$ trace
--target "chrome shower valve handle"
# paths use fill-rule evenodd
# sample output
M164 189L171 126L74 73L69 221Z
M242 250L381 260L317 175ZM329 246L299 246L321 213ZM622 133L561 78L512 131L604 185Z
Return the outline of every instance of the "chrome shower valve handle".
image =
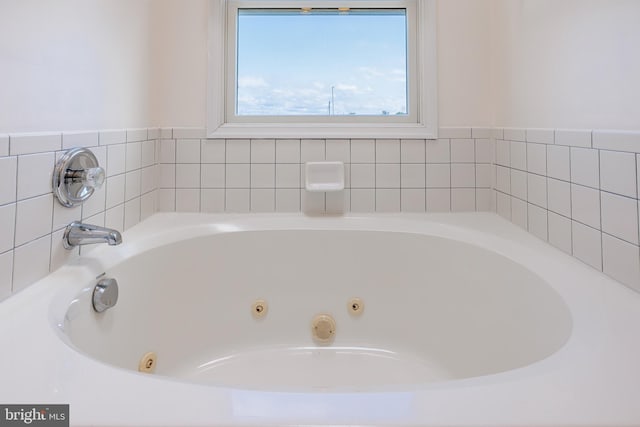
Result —
M94 154L86 148L74 148L65 153L56 165L53 175L53 191L56 196L62 205L66 207L72 207L80 204L90 197L94 191L102 186L105 180L105 170L99 166L98 161Z

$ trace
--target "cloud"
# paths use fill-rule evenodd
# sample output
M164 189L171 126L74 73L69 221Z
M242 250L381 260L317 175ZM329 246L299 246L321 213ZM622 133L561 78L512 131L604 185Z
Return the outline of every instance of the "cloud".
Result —
M266 82L263 77L247 76L242 76L238 78L238 88L261 88L270 86Z
M336 90L345 91L355 92L359 92L359 90L357 86L355 85L341 84L337 84L335 87Z
M376 68L370 67L359 67L358 70L362 73L364 78L367 79L371 79L381 77L385 75L385 73L381 71Z
M329 111L329 104L332 99L330 88L334 88L333 100L335 104L332 109L336 115L356 114L363 115L371 114L378 115L383 111L389 111L393 113L406 111L406 93L403 78L403 69L387 69L376 78L365 81L355 73L352 77L341 81L328 76L309 81L284 80L280 81L272 76L268 85L265 79L255 77L242 79L238 89L238 114L243 115L327 115Z

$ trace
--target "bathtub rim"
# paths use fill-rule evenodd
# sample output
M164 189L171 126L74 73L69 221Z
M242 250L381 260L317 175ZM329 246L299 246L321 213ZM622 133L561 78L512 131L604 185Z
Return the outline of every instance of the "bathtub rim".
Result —
M415 235L453 241L495 254L526 269L523 265L507 256L509 252L499 253L484 245L469 243L468 238L469 231L446 223L428 222L406 218L387 217L381 223L380 218L367 216L330 217L323 221L306 217L283 215L263 217L243 216L212 224L200 215L193 216L195 223L173 229L164 228L166 220L171 221L177 214L170 214L160 220L163 231L150 236L142 231L143 239L136 241L126 249L126 256L104 247L99 248L101 260L108 256L109 261L104 267L107 271L129 258L143 253L149 250L168 246L172 244L221 234L272 231L350 231L391 233ZM526 365L486 374L451 379L401 385L372 387L371 392L399 392L447 386L465 385L471 380L477 380L470 383L490 384L502 382L504 374L519 375L515 371L539 364L555 355L571 340L573 324L572 313L564 298L537 273L529 271L546 286L548 292L564 307L567 317L567 333L561 344L545 356ZM100 362L106 366L137 374L135 370L116 366L102 359L92 357L84 350L73 342L64 330L63 323L70 301L81 293L90 293L95 280L91 279L86 286L65 289L54 296L55 302L50 309L50 317L56 333L67 345L87 358ZM204 384L213 387L225 387L249 391L266 391L264 389L222 384ZM181 383L203 384L175 377L158 375L158 378ZM325 392L334 393L346 393L345 389L339 388ZM543 372L548 369L546 363L537 367ZM279 390L285 392L306 392L306 390ZM453 238L454 231L461 234ZM104 274L97 269L96 275ZM150 228L155 225L150 220ZM350 220L346 224L344 219Z
M492 214L403 215L375 216L372 221L383 220L433 221L440 229L475 237L493 245L500 245L504 251L533 265L550 260L553 267L540 276L544 278L569 269L581 282L583 293L576 296L574 284L549 283L567 302L575 320L574 309L580 314L567 344L543 362L497 375L502 376L500 384L485 384L475 378L456 381L455 387L449 382L439 386L409 392L413 400L440 403L438 411L412 409L411 415L393 422L397 425L430 425L441 421L453 425L491 424L496 425L517 425L525 418L533 424L548 425L591 423L604 419L608 425L634 424L640 421L640 410L605 390L585 389L585 396L563 402L569 404L552 419L526 407L507 411L493 407L482 395L498 393L494 396L509 400L509 392L514 384L528 384L530 388L525 394L536 396L535 391L548 390L549 383L539 384L542 379L550 379L562 389L560 380L577 380L580 374L593 373L603 359L608 361L610 370L618 375L613 378L595 374L601 385L615 386L620 394L638 391L640 373L634 372L623 377L619 373L621 367L633 367L628 361L640 356L640 345L636 342L629 343L624 361L616 360L615 346L602 348L597 354L587 354L573 366L559 365L572 362L569 356L576 356L575 348L588 344L585 340L592 334L585 329L598 323L585 320L584 301L603 296L605 301L622 304L624 313L606 312L617 325L634 321L637 326L620 332L611 343L620 345L620 339L637 335L640 324L640 313L628 313L628 309L640 307L638 294L547 245ZM183 408L193 408L202 403L202 394L215 395L220 416L193 416L188 425L203 425L215 422L242 425L254 424L250 419L229 413L229 403L241 390L175 382L148 377L141 381L127 381L130 371L120 372L76 352L63 343L53 331L49 310L29 318L24 330L44 335L44 340L53 346L52 357L61 363L69 364L78 363L96 375L115 376L139 391L145 390L158 399L166 399L167 390L158 390L159 385L173 393L179 390L194 398L193 402L183 404ZM91 280L95 271L81 263L71 263L1 304L0 313L25 318L24 313L20 313L21 304L34 303L41 308L52 307L49 299L59 291L51 286L52 282L68 279ZM350 215L345 218L308 218L298 215L240 215L158 214L127 232L124 237L133 241L158 226L179 219L197 223L214 219L268 221L275 217L311 221L321 220L327 222L366 218L371 216ZM82 390L82 384L94 392L101 392L86 379L71 375L63 381L62 393L51 380L32 395L62 403L71 403L79 415L78 424L91 422L91 410L81 406L92 401ZM132 425L156 421L177 425L186 423L174 415L167 418L156 418L126 411L118 416L108 418L113 425ZM322 424L353 422L353 413L341 406L344 412L340 418L325 412L310 418ZM340 396L355 407L374 409L375 398L364 393ZM467 413L483 415L482 421L460 414L453 402L461 399L475 409ZM105 259L105 266L119 257L103 253L109 248L97 248L85 257ZM266 414L260 425L274 425L291 422L291 418L278 418L277 414ZM308 397L307 404L326 404L332 400L323 394ZM25 362L14 371L2 373L17 381L21 372L28 368ZM288 396L259 392L275 404ZM142 399L140 407L156 408L157 400ZM604 404L616 409L603 414L593 410ZM547 252L535 262L530 257L541 250ZM115 402L124 402L117 396L107 395ZM6 325L1 325L0 332L8 333ZM0 392L0 400L7 400L6 393ZM48 334L43 329L43 320L48 326ZM305 414L289 414L295 419ZM560 259L557 265L553 266L553 259ZM13 337L19 339L21 334L13 333ZM374 422L365 416L363 422ZM7 361L4 353L0 360ZM381 393L392 397L393 393ZM293 396L304 400L304 396Z

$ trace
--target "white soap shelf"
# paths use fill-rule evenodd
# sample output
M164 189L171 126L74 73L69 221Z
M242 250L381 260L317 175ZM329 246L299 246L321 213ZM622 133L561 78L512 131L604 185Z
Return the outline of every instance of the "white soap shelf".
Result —
M312 192L331 192L344 190L344 163L337 161L323 161L321 162L309 162L305 163L305 190Z

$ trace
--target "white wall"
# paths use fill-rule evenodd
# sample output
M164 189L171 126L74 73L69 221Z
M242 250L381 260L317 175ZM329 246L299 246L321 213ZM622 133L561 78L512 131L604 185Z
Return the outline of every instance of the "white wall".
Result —
M640 129L640 0L494 0L495 15L493 27L493 85L495 89L495 125L513 127Z
M150 0L60 0L52 1L30 0L0 0L0 133L17 132L143 127L149 126L149 72Z
M208 0L58 0L54 2L35 0L0 0L0 132L71 130L157 126L204 126L206 111L206 56ZM640 2L636 0L442 0L438 2L439 120L441 126L477 126L599 128L640 129L640 24Z
M438 5L438 78L439 125L442 127L453 126L492 126L493 114L490 104L492 98L491 85L491 39L489 30L491 22L491 2L486 0L439 0Z
M157 94L162 94L152 105L155 123L162 125L204 127L206 110L206 73L208 0L155 0L157 9L154 14L154 52L155 61L154 86ZM490 126L492 118L491 108L486 108L490 98L490 57L491 39L488 31L491 14L490 0L445 0L438 3L439 95L439 126Z
M151 106L154 124L161 126L205 127L206 109L207 45L208 7L209 0L153 0L152 46L154 70L152 79L154 88L153 101Z

